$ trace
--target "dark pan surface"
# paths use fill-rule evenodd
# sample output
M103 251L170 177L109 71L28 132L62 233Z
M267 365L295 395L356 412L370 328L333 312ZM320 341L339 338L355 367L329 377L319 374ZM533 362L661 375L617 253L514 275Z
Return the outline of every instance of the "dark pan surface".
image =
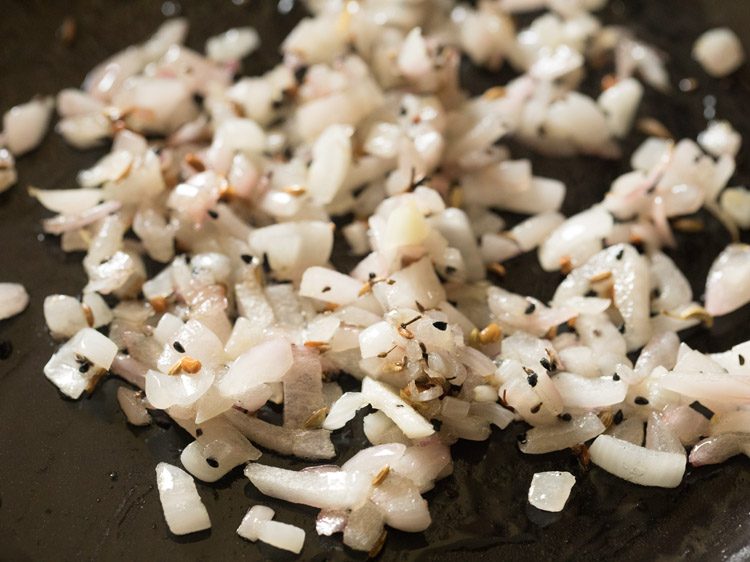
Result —
M183 538L170 536L161 513L153 469L158 461L175 462L189 438L166 420L142 431L127 426L114 398L120 380L108 379L92 397L78 402L63 400L43 376L42 367L55 347L43 326L42 300L51 293L78 294L84 283L80 255L64 255L55 237L43 238L38 221L46 214L24 191L27 184L58 188L73 186L76 171L93 163L104 151L76 152L51 133L39 149L21 160L19 185L0 197L1 281L24 282L33 300L24 314L0 323L0 340L12 342L12 355L0 363L0 561L157 560L161 561L290 560L295 556L239 539L234 532L248 507L261 501L275 508L279 520L302 526L308 533L302 560L365 559L341 546L340 536L318 538L312 527L316 510L263 498L237 470L215 485L198 485L214 525L212 530ZM586 474L569 452L521 458L514 440L522 426L496 433L486 443L460 443L453 447L456 472L427 494L434 523L424 534L390 532L381 560L620 560L750 560L750 461L737 457L721 466L690 469L682 485L674 490L646 489L623 482L594 467ZM297 4L290 14L280 15L274 0L252 0L242 7L225 1L183 0L180 5L142 0L44 2L39 0L3 0L0 18L0 111L40 94L80 84L88 68L119 49L146 38L164 18L160 10L175 7L191 20L190 45L200 49L207 37L236 25L255 25L262 33L263 49L244 64L248 74L261 71L278 61L277 44L303 12ZM660 118L677 137L694 136L705 127L703 97L710 93L717 98L717 118L727 118L750 140L750 121L746 109L750 80L747 66L737 76L719 81L707 79L686 54L699 33L718 22L732 26L750 48L750 6L746 1L614 0L603 16L610 22L631 23L642 37L674 55L669 65L673 83L691 75L699 79L700 89L688 94L676 90L672 99L649 92L640 114ZM534 172L565 180L570 190L563 210L568 214L599 200L613 178L625 170L625 164L589 160L535 161ZM709 218L707 233L680 236L681 247L672 253L700 296L710 263L729 237ZM529 508L525 499L532 473L542 470L570 470L579 480L564 512L549 515ZM712 330L694 329L686 341L704 351L717 351L749 338L750 306L718 321ZM560 278L541 272L533 254L510 263L507 287L548 299ZM365 439L356 423L335 438L340 462L349 457ZM67 14L76 17L78 34L72 47L62 46L55 32ZM467 69L464 84L477 92L497 82L497 77ZM743 150L733 184L748 184L747 150ZM262 461L298 469L304 464L268 453ZM630 149L643 138L635 134L627 143ZM525 152L514 146L516 157Z

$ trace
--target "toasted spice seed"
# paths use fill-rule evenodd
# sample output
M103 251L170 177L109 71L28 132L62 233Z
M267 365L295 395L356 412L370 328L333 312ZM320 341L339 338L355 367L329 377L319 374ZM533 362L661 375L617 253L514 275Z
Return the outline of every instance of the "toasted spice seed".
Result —
M302 425L303 429L312 429L321 427L329 411L328 407L324 407L319 409L314 412L304 421Z
M327 342L320 341L316 341L310 340L312 341L308 341L304 342L304 347L313 348L319 348L323 347L327 345Z
M252 256L248 254L241 254L241 256L240 256L242 260L245 264L250 264L252 261Z
M671 221L672 228L675 230L688 233L697 233L705 231L705 225L702 220L697 218L683 217Z
M321 289L321 293L329 292L331 289L331 287L330 286L326 286Z
M622 259L624 255L624 249L621 249L616 256L616 258L618 261Z
M388 279L386 282L387 285L392 285L396 283L396 281L392 279Z
M551 370L551 365L548 359L543 357L540 361L541 366L546 370L549 371Z
M489 264L486 266L488 271L496 273L497 275L501 277L505 276L507 272L505 267L502 265L498 263L493 263L495 264Z
M598 413L597 416L604 426L608 428L612 425L614 417L613 413L609 410L605 410Z
M597 297L598 295L598 293L592 289L590 289L583 295L586 297Z
M407 329L402 325L403 326L399 326L398 331L399 335L409 340L414 338L414 335Z
M622 334L624 334L626 330L625 324L623 324L618 327L618 331Z
M196 431L196 436L199 437L203 435L203 430L201 428L197 428Z
M204 163L199 157L192 153L189 153L185 155L184 159L186 163L198 172L203 172L206 168Z
M296 197L300 197L306 194L307 190L305 187L297 185L292 185L286 187L282 189L283 192Z
M524 314L529 315L534 313L536 309L536 306L533 302L529 304L524 311Z
M486 100L495 100L506 96L506 88L501 86L496 86L490 88L483 93L482 98Z
M324 308L324 311L330 312L336 310L340 306L338 303L328 302Z
M590 462L590 457L589 453L588 448L585 444L580 444L573 447L571 447L571 451L575 454L583 468L588 469Z
M375 543L372 548L368 553L368 558L375 558L379 554L382 549L387 537L387 530L384 529L380 536Z
M163 313L167 311L169 306L166 298L162 296L153 297L149 302L154 311L159 314Z
M182 358L181 362L180 362L182 370L190 374L194 374L200 371L202 367L200 361L191 357L187 356Z
M372 284L370 283L366 283L360 290L358 294L358 296L362 296L370 292L372 288Z
M645 405L649 404L649 401L645 397L639 396L634 399L634 403L638 405Z
M88 372L88 371L91 366L91 365L88 360L84 359L81 363L78 369L80 373L84 373Z
M565 413L558 415L558 418L562 420L563 421L571 421L572 417L570 413Z
M497 342L502 336L502 332L500 328L496 323L492 323L480 331L478 336L479 342L483 345L485 345Z
M178 361L171 366L167 373L167 375L173 376L175 375L179 375L181 372L182 368L181 361L178 360Z
M538 413L540 410L543 404L543 403L540 402L532 408L530 410L531 413L534 414Z
M476 348L480 347L480 332L476 327L470 332L467 344L471 347Z
M445 331L447 328L447 322L442 321L438 321L433 323L433 327L441 331Z
M181 353L185 353L185 350L183 346L179 341L175 341L173 344L173 348L178 352Z
M371 272L368 274L368 278L372 280L374 280L376 277L377 276L375 272Z
M218 468L219 464L217 460L216 459L212 457L208 457L207 459L206 457L206 462L210 467L214 468Z
M527 434L525 433L521 433L516 436L517 441L522 444L525 444L527 441Z
M390 465L386 464L383 467L373 479L372 482L372 486L377 486L383 482L389 474L390 470Z
M663 123L654 118L648 117L640 118L636 123L636 127L638 131L647 135L667 139L673 138L672 134Z
M617 76L611 73L602 77L600 87L601 85L601 91L603 92L616 85L618 81Z
M213 219L217 219L218 217L218 213L214 210L208 210L208 215Z
M615 425L619 425L623 420L623 413L621 409L617 409L619 410L614 414L613 418L613 422Z
M744 365L745 363L745 359L743 355L742 354L738 354L738 361L740 366Z
M533 372L527 375L527 381L528 383L532 388L536 386L538 382L538 377L537 373Z
M597 274L590 278L589 281L591 283L597 283L608 279L613 276L611 271L605 271Z
M376 356L379 358L383 358L388 357L386 356L398 346L394 345L390 350L383 352L380 353Z
M614 373L612 378L613 378L614 381L619 381L620 379L620 375L619 377L618 373Z
M561 257L559 262L562 275L568 275L572 270L572 261L569 255Z
M457 270L455 267L451 266L446 266L445 271L446 275L450 275L456 272Z

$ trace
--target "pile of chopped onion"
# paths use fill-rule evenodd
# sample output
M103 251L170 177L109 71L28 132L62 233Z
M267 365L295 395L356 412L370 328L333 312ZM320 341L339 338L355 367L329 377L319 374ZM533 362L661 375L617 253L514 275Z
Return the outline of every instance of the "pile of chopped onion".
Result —
M622 28L605 26L593 15L606 1L512 0L464 5L423 0L404 2L309 0L310 13L282 43L283 62L259 77L239 77L240 61L259 45L252 28L233 29L208 41L205 56L184 46L188 22L168 19L149 40L114 55L89 72L81 90L65 89L56 97L57 133L78 149L111 142L111 152L77 177L80 189L28 191L56 216L43 221L45 232L60 236L64 251L83 251L87 283L80 296L50 295L43 304L51 335L64 341L43 371L71 399L91 392L106 372L124 379L117 398L130 424L151 424L149 409L161 409L194 438L179 457L185 470L159 463L157 480L168 528L177 535L211 526L193 479L213 483L240 465L252 484L267 496L318 508L317 534L343 533L343 544L375 555L385 541L387 527L416 533L432 522L423 494L453 471L449 447L459 439L482 441L514 421L530 425L518 444L526 455L587 447L593 464L636 485L678 487L688 464L703 465L750 452L750 341L710 356L682 344L676 333L750 303L750 247L734 242L718 256L707 278L704 308L665 249L675 245L671 221L706 208L732 231L750 226L750 197L744 188L729 187L742 137L727 123L711 123L696 141L649 137L630 157L631 170L613 181L603 201L568 218L559 212L567 187L559 180L535 175L529 160L513 159L505 142L512 139L545 155L623 158L620 140L629 133L646 86L666 93L670 83L660 53ZM14 157L34 148L45 135L53 99L40 97L5 113L0 154L0 191L16 182ZM492 285L487 272L505 272L504 261L535 250L543 270L565 275L549 303ZM256 504L239 524L238 535L299 553L306 537L300 528L272 520L274 510ZM699 39L694 54L712 76L726 75L745 60L732 34L718 29ZM546 511L561 511L576 480L568 472L536 473L528 496L531 504ZM517 76L472 98L458 87L460 55L489 70L510 64ZM371 445L339 466L331 433L360 422ZM613 59L612 82L596 99L577 91L592 60ZM29 298L20 286L0 283L0 319L22 311ZM341 234L360 261L352 270L336 271L330 263L335 238ZM265 464L271 454L296 456L311 463L299 472ZM544 8L528 27L515 31L512 13ZM262 411L268 403L283 405L283 424L265 422ZM360 390L344 393L338 382L348 375L362 382ZM498 210L529 215L509 229ZM148 279L146 260L160 263L160 272ZM354 217L338 229L332 218Z

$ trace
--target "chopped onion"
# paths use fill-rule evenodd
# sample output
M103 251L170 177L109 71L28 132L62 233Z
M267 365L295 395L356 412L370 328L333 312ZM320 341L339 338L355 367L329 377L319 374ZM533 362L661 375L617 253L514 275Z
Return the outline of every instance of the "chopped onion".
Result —
M197 491L193 478L182 470L167 463L161 462L156 466L157 486L165 518L170 531L176 535L182 535L209 529L211 525L209 517Z
M534 474L532 480L528 493L528 499L529 503L538 509L550 512L557 512L562 511L573 487L575 483L575 477L568 472L541 472Z

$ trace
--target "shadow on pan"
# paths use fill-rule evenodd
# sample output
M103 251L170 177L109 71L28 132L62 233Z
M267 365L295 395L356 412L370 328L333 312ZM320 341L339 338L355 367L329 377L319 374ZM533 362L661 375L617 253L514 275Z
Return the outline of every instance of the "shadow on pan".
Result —
M39 224L44 212L25 194L25 186L70 187L78 170L94 163L104 151L77 152L51 133L41 148L19 161L20 185L0 196L3 281L24 282L33 299L24 315L0 323L0 339L13 345L11 356L0 364L0 561L82 560L135 561L291 560L296 557L261 544L246 543L234 531L249 505L262 502L275 508L279 520L304 527L308 536L302 560L366 559L342 546L339 537L316 537L313 526L316 510L262 497L237 470L214 485L199 485L213 523L212 530L190 537L172 537L166 529L155 488L154 466L160 461L176 463L188 437L164 419L147 430L127 427L114 399L119 380L110 379L91 397L80 402L64 401L42 375L42 367L55 347L44 327L41 305L44 296L54 293L77 294L85 282L78 255L64 255L56 238L42 236ZM623 482L598 469L584 471L570 452L520 458L514 437L524 429L519 425L494 434L486 443L461 442L454 446L455 472L427 494L434 523L425 533L409 534L391 530L381 560L618 560L743 560L748 558L750 512L748 459L735 458L721 466L689 470L682 485L674 490L646 489ZM105 57L148 36L168 13L181 13L192 21L188 45L200 49L207 37L236 25L253 25L260 31L264 46L243 65L248 75L261 72L279 61L278 44L304 12L298 2L264 0L207 2L184 0L178 2L75 0L64 3L12 0L4 4L0 27L0 109L80 83L88 70ZM677 138L694 136L706 126L705 104L714 102L717 118L728 119L749 139L750 121L744 106L750 90L748 67L726 80L709 80L687 54L695 38L711 25L730 24L750 48L750 9L745 1L613 0L601 16L608 22L630 25L642 38L671 53L669 69L674 84L687 77L698 78L697 90L667 97L648 91L639 115L658 117ZM531 155L536 173L564 180L570 189L563 209L568 215L599 200L612 179L624 171L626 164L586 158L547 161ZM706 233L680 235L679 248L670 253L690 279L696 295L702 295L704 278L713 259L730 239L708 216ZM532 473L544 470L571 470L578 482L563 513L539 513L525 503ZM696 329L686 335L688 343L704 351L717 351L749 338L747 307L717 322L711 330ZM541 272L534 254L511 261L505 287L548 299L561 278ZM366 442L360 424L354 423L334 437L341 463ZM476 94L506 78L467 67L462 72L463 85ZM75 17L78 35L71 47L62 46L57 31L66 16ZM748 163L742 152L733 184L748 184ZM296 469L305 463L268 454L263 461ZM352 263L342 244L335 258L341 264ZM643 139L636 132L626 142L626 153ZM515 158L528 155L521 147L513 147Z

